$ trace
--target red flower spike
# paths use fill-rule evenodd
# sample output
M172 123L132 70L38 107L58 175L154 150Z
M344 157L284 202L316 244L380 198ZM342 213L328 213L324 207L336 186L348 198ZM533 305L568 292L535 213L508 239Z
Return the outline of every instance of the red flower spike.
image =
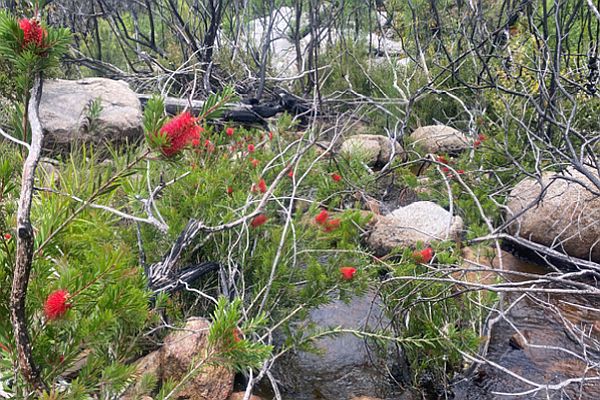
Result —
M34 19L28 19L24 18L19 21L19 26L23 33L23 47L32 44L36 46L41 48L43 44L43 40L47 33L40 23Z
M233 193L233 188L230 186L228 186L227 189L227 194L230 195Z
M475 140L473 143L473 147L476 149L477 148L481 145L481 141L479 140Z
M256 228L266 223L268 219L266 215L262 214L258 214L251 222L250 225L254 228Z
M338 174L337 173L333 173L331 176L331 177L333 180L333 181L337 182L341 181L342 177Z
M433 250L430 246L420 251L417 251L413 252L413 258L416 262L423 263L429 263L433 257Z
M267 189L267 186L265 181L263 180L265 179L260 179L259 183L258 184L258 190L262 193L266 193Z
M294 177L294 173L293 169L290 169L290 170L287 175L288 177L292 178Z
M164 124L160 131L161 134L166 135L167 140L167 144L161 148L161 151L165 156L170 157L178 153L191 143L195 139L199 139L202 128L196 125L196 119L187 111L172 118L171 120Z
M478 136L478 140L482 142L486 140L487 140L487 138L485 134L479 134Z
M315 218L316 223L322 225L326 223L328 219L329 216L327 211L326 210L322 210Z
M325 232L330 232L340 227L341 221L340 219L332 219L325 222Z
M260 162L258 159L251 159L250 161L254 168L258 167L258 166Z
M198 139L193 139L191 143L193 147L198 147L200 144L200 140Z
M61 317L71 308L71 304L67 303L70 296L67 291L63 289L59 289L51 293L48 297L44 304L44 312L48 320L53 320L57 319Z
M10 240L12 237L13 236L9 233L5 233L3 236L5 240Z
M450 171L448 167L443 167L441 168L442 172L447 173Z
M342 275L342 278L345 280L352 280L354 276L357 271L357 269L353 267L341 267L339 270Z
M250 153L253 153L255 150L255 146L252 144L248 144L247 148Z
M234 129L232 127L228 127L226 130L226 135L229 136L233 136L234 132Z
M269 139L270 140L274 139L273 138L273 133L271 132L268 133Z
M464 174L465 172L465 171L461 169L456 171L458 175L459 174Z

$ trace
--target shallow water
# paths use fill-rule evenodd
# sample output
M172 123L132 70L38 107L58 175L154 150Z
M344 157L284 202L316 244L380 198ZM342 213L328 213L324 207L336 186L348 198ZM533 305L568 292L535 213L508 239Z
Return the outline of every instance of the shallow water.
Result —
M525 293L511 293L504 296L504 313L494 313L493 317L498 317L489 334L489 345L486 358L489 362L478 367L473 374L457 383L453 391L456 399L521 399L525 398L554 399L600 399L600 296L585 294L559 294L537 293L531 292ZM546 276L560 276L554 269L513 257L505 265L507 270ZM532 288L574 289L573 284L552 282L554 283L532 284ZM527 281L525 277L513 274L505 276L509 281ZM595 287L597 283L589 278L578 281Z

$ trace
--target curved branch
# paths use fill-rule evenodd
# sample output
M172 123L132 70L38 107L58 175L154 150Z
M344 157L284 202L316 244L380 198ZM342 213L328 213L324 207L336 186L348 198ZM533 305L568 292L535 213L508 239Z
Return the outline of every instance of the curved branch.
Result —
M19 370L27 383L37 391L45 389L45 385L41 378L39 369L33 359L31 344L27 328L26 305L26 298L33 257L34 234L30 218L35 172L41 153L43 134L38 112L42 89L42 80L41 73L37 73L35 77L28 106L29 121L31 128L31 143L28 155L23 166L21 187L17 215L17 238L16 259L10 301L10 312L18 359Z

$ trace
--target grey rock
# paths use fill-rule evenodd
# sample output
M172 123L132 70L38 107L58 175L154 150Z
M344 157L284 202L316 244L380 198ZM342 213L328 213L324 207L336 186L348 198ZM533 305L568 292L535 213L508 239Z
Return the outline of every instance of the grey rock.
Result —
M469 142L463 133L451 127L443 125L433 125L417 128L410 136L412 146L418 149L421 149L428 153L458 153L470 147Z
M143 136L142 110L137 96L128 86L126 82L100 78L87 78L79 80L44 80L43 91L40 106L40 118L45 136L43 144L45 152L52 152L63 153L69 151L75 145L106 145L117 146L140 140ZM97 98L100 103L101 110L97 118L90 119L90 106Z
M339 152L348 157L360 157L370 166L387 164L390 160L392 153L392 145L395 149L395 156L406 160L406 155L399 143L391 140L387 137L379 135L359 134L350 137L343 142Z
M419 241L426 245L434 241L449 240L460 240L464 222L460 216L452 216L449 212L433 202L425 201L419 201L398 209L387 215L378 218L368 239L367 243L377 255L387 254L396 247L415 247Z
M600 189L583 174L569 167L564 175L560 175L552 173L544 173L540 181L529 178L523 180L516 185L511 192L507 204L507 217L514 218L514 222L508 227L509 232L534 242L542 244L575 257L600 262ZM598 172L588 171L598 177Z

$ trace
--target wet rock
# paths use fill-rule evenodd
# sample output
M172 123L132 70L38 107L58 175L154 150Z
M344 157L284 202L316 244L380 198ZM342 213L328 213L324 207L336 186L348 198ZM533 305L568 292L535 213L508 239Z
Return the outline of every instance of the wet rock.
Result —
M358 397L354 397L350 400L383 400L378 398L367 396L360 396Z
M243 400L245 395L245 392L234 392L236 393L232 393L229 397L228 400ZM263 398L255 395L250 395L249 400L263 400Z
M474 365L467 376L454 381L451 388L455 399L473 400L538 399L569 399L573 398L589 400L600 398L600 367L600 356L595 345L600 338L600 331L594 329L596 322L600 320L600 300L598 296L557 293L539 293L531 292L524 296L520 293L506 293L503 299L505 313L491 327L484 338L489 341L483 356L496 366L486 363ZM507 281L524 281L529 278L515 274L516 272L540 275L540 276L556 270L515 258L504 257L504 269L510 272L503 275ZM568 289L574 286L557 282L541 284L534 278L532 285L538 288ZM516 395L536 388L527 381L538 384L539 391L521 395ZM588 284L597 283L582 276L577 281ZM527 380L519 379L509 374L507 370ZM556 385L557 389L551 389L551 385ZM499 314L492 313L493 317Z
M44 81L43 90L40 106L40 117L45 136L43 146L47 152L54 152L63 153L70 150L74 145L92 145L108 144L112 146L116 146L137 141L143 137L142 116L141 106L137 96L128 86L127 82L101 78L86 78L79 80L50 80ZM98 101L101 107L98 115L92 117L93 101Z
M581 173L569 168L564 175L549 173L544 173L540 182L529 178L525 179L516 185L511 192L507 204L507 217L512 218L514 215L515 220L509 227L509 232L534 242L539 243L572 256L600 263L600 189ZM598 178L597 173L591 172Z
M400 348L391 342L382 347L378 346L374 341L356 336L351 333L342 333L335 336L327 336L319 338L313 343L319 354L298 350L289 352L279 359L274 368L274 375L282 384L280 389L285 393L284 398L300 400L310 400L314 399L327 400L350 399L357 396L366 395L386 398L401 392L397 382L405 382L408 378L408 369L404 355ZM391 321L385 317L379 298L371 292L366 295L352 298L348 304L338 300L311 311L306 320L293 326L290 334L307 336L311 332L337 327L365 332L391 331Z
M398 209L388 215L379 217L367 241L369 245L377 255L383 255L388 253L396 247L414 247L420 242L426 245L434 241L447 240L460 240L463 227L462 217L452 215L447 211L435 203L427 201L419 201Z
M170 333L165 339L162 347L139 360L136 366L136 374L138 381L128 389L122 400L128 400L136 398L139 394L141 377L146 374L152 374L161 382L171 379L177 382L181 381L192 369L198 367L207 346L208 329L210 325L208 321L202 318L190 318L182 330ZM175 399L202 400L227 400L232 391L234 376L233 372L224 367L213 364L209 364L197 369L198 373L189 378L177 393Z
M589 319L580 314L573 320L574 326L565 325L563 317L565 313L562 303L571 302L587 307L591 306L589 299L569 297L549 299L547 295L538 295L537 301L526 297L513 304L516 300L517 295L509 295L506 304L512 307L501 320L492 326L486 359L515 374L529 381L540 385L538 391L531 392L526 396L516 394L535 389L535 387L491 365L483 364L476 369L472 376L455 383L453 388L454 398L467 400L542 399L579 399L592 400L600 398L600 391L598 363L599 359L596 351L589 352L589 344L599 339L596 334L591 337L582 334L579 338L573 336L573 326L579 332L587 332L593 321L598 318L598 311ZM558 385L571 379L572 383L559 389L544 390L546 386ZM555 309L542 305L549 300ZM589 378L581 382L577 380L583 377Z
M411 145L416 148L422 149L425 153L458 153L470 147L469 143L465 135L461 132L451 127L443 125L432 125L418 128L410 135Z
M361 134L350 137L343 142L339 152L349 157L359 157L366 163L371 166L379 165L383 165L389 162L392 155L392 145L394 146L395 152L395 157L400 157L405 160L406 155L400 144L384 136L376 135Z
M491 285L500 282L501 277L496 270L509 270L520 269L519 265L522 261L504 250L500 250L500 255L498 255L495 249L491 247L466 247L461 250L463 259L460 266L460 270L450 275L455 279L470 283L478 284Z

